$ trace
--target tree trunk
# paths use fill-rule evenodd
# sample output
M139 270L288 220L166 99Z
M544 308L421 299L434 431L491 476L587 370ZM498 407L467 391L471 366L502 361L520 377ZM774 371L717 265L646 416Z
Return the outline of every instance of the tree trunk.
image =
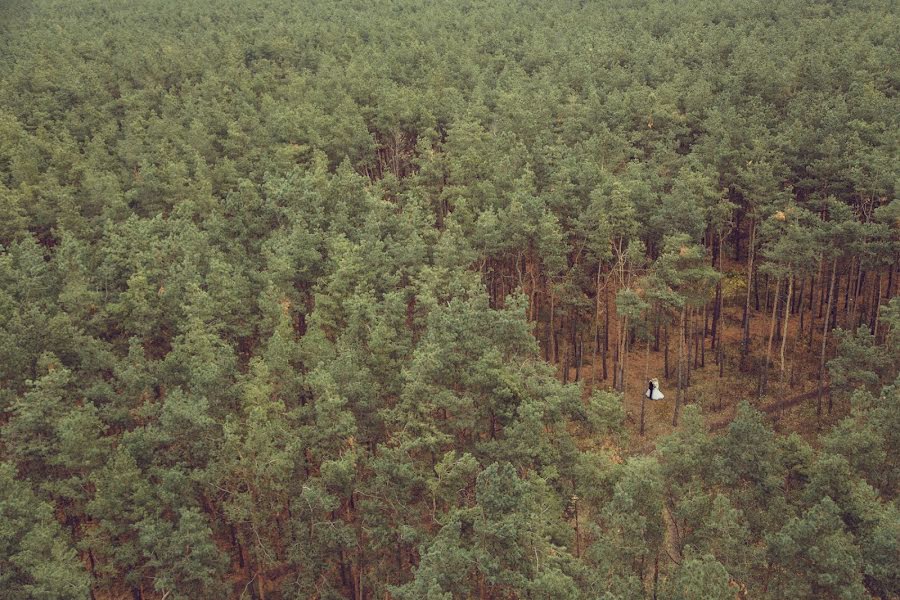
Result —
M829 289L828 290L828 306L825 313L825 319L823 327L823 331L820 358L817 394L817 418L821 418L822 408L822 397L824 385L825 356L828 331L834 293L834 289L837 270L837 258L833 258L832 271Z
M820 291L818 311L818 317L820 320L823 316L823 309L825 305L827 287L824 285L820 285ZM824 283L823 274L820 276L820 280Z
M840 290L842 286L842 276L839 272L836 279L836 286L832 292L833 297L828 304L831 308L831 314L830 319L831 323L830 328L833 329L837 326L838 320L838 312L840 301Z
M881 271L876 271L875 278L873 284L873 289L872 300L870 308L869 328L873 335L875 334L877 327L877 316L881 298L881 293L882 281Z
M773 306L778 306L776 313L777 317L776 322L776 329L775 342L780 342L782 329L781 326L784 318L784 314L789 308L786 304L782 304L780 294L787 290L782 290L773 296Z
M265 600L265 584L264 575L262 571L257 571L256 575L257 579L257 583L259 594L259 600Z
M620 392L625 392L625 379L627 356L628 328L628 320L627 315L621 318L621 325L618 343L618 354L617 358L618 372L617 387L614 388Z
M766 356L765 362L762 375L762 382L760 389L759 396L766 394L768 372L770 363L771 353L776 326L776 314L778 305L778 301L774 302L770 322L770 332L767 345ZM775 297L777 298L780 290L780 278L776 279Z
M894 278L894 273L896 269L895 265L891 265L889 272L887 288L885 297L889 299L892 298Z
M747 282L746 299L742 321L742 342L741 349L743 366L746 367L746 360L749 353L750 334L750 309L751 287L753 279L753 266L755 251L755 223L751 219L750 240L748 250ZM757 295L757 311L758 309L758 293Z
M722 231L720 227L719 233L720 243L720 249L718 257L718 269L720 276L717 282L716 302L715 313L713 323L713 343L716 349L716 363L719 368L719 378L723 378L724 368L724 352L721 340L721 328L719 321L723 308L722 275L723 271L722 266L723 242ZM721 407L721 394L720 397L720 409Z
M664 326L664 376L667 381L669 378L669 339L668 326Z
M790 274L786 301L785 302L785 311L780 351L780 377L783 382L785 370L785 349L788 332L788 327L792 297L794 277Z
M691 373L699 367L698 346L698 342L699 334L697 322L697 315L698 311L692 308L689 328L690 342L693 346L692 355L692 366L690 371Z
M645 406L646 394L641 391L640 419L639 432L642 437L645 432ZM650 339L648 335L645 354L645 375L644 380L649 382L649 366L650 344Z
M683 334L685 341L686 348L685 349L686 353L685 368L684 383L685 387L689 387L691 378L692 345L691 325L692 321L692 310L689 309L687 313Z
M591 381L590 379L591 388L593 388L595 381L597 362L597 353L599 342L599 329L600 307L600 290L601 266L598 262L597 271L597 275L595 285L595 303L594 326L594 340L591 367Z
M857 277L854 283L852 292L850 317L848 322L851 329L854 330L858 327L857 319L859 304L859 298L865 283L865 278L866 272L862 267L861 260L860 265L857 271Z
M603 360L603 378L605 382L608 378L608 364L609 342L609 286L607 281L604 292L604 320L605 318L604 333Z
M577 364L578 360L577 339L577 321L575 316L573 315L570 320L570 330L571 334L570 337L571 355L570 366L576 368L576 373L574 381L578 382L578 369Z
M706 336L704 332L704 335L700 337L700 367L703 368L705 367L705 358L706 340ZM705 311L706 313L706 308Z
M578 382L581 380L581 375L583 364L583 353L584 347L583 337L580 333L577 341L576 356L576 364L575 381Z
M552 359L554 364L558 364L559 362L557 334L555 320L555 295L552 289L552 283L550 295L551 299L550 320L551 353Z
M759 287L759 279L758 275L754 280L754 284L753 288L754 292L754 299L755 311L758 312L760 311Z
M683 399L683 389L684 381L683 374L684 370L683 366L684 360L684 342L685 314L686 308L683 306L680 314L679 333L678 363L677 368L678 373L677 380L678 380L676 398L673 417L673 426L677 427L679 414Z
M658 550L657 550L654 562L653 588L652 596L652 600L657 600L658 590L659 568L659 554Z
M716 284L716 292L713 310L713 314L711 330L711 349L717 349L718 339L719 320L722 306L722 279L721 281L722 269L723 237L721 226L719 229L719 251L717 256L718 262L717 267L720 277Z
M721 280L717 283L716 294L713 309L712 323L710 332L711 342L711 349L716 349L718 342L718 336L719 322L721 310L722 295Z
M849 275L848 273L846 284L844 290L844 319L846 325L850 312L850 297L851 283L854 279L856 264L856 260L851 257L851 267Z
M823 262L820 257L817 274L810 277L810 288L808 296L808 302L807 311L809 314L809 325L810 331L809 335L808 348L812 348L812 332L815 327L816 313L814 307L814 302L817 283L822 288L821 283L823 276Z
M692 307L688 309L686 326L685 331L686 354L685 383L685 389L690 388L692 384L692 378L694 369L696 365L695 328L695 322L696 310Z
M815 288L817 282L821 281L822 275L822 270L823 266L820 258L820 261L817 274L810 277L810 288L808 296L808 305L807 310L810 311L811 317L810 316L811 321L814 320L813 311L814 306Z
M706 327L707 319L707 305L704 303L704 328L701 336L699 330L695 340L695 370L698 366L696 357L699 355L699 367L705 367L705 343L707 331ZM699 353L697 349L699 345Z

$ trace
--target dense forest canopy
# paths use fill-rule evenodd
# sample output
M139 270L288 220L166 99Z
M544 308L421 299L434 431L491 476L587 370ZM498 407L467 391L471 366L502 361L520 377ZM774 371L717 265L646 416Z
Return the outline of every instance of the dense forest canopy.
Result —
M267 599L885 599L900 597L900 201L900 17L892 0L694 0L418 1L234 0L11 0L0 3L0 598ZM667 397L647 402L644 392L654 376Z

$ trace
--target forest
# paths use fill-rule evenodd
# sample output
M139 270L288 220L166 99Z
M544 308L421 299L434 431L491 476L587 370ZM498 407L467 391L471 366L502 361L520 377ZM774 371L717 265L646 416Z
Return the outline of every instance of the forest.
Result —
M900 599L900 169L900 10L894 0L120 0L6 0L0 3L0 600L782 600ZM647 398L653 378L664 399Z

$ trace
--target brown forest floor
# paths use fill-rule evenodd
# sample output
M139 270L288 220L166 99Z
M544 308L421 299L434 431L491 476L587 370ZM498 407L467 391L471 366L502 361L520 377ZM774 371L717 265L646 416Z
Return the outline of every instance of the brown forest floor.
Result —
M781 380L779 346L777 340L773 345L767 393L757 398L759 375L754 369L744 373L739 369L742 307L725 307L720 323L725 365L721 379L710 339L706 338L705 366L691 370L691 385L685 390L684 405L699 404L711 431L721 430L734 417L738 404L745 400L760 410L773 416L773 424L779 429L795 430L810 435L819 427L815 417L817 361L820 348L822 322L817 319L812 348L807 347L808 321L805 325L804 340L793 349L800 319L794 314L789 321L785 363L784 381ZM635 436L637 448L645 452L652 451L655 439L673 431L672 421L676 394L677 347L670 348L669 364L670 368L669 378L664 377L664 348L657 352L651 348L647 362L645 344L638 344L628 352L624 393L627 425L634 434L638 434L641 400L646 388L647 375L658 378L666 399L645 402L645 433L643 437ZM751 321L751 357L764 360L770 324L765 311L753 311ZM610 379L603 381L599 354L595 384L597 389L611 389L612 357L607 360ZM581 377L589 393L591 378L591 354L586 348ZM568 380L574 381L575 369L571 367ZM794 382L790 383L792 368Z

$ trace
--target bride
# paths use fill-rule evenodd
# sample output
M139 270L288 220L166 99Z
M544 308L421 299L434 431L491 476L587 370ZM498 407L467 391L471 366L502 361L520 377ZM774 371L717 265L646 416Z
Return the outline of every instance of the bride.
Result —
M646 392L645 391L645 396L653 400L659 400L664 399L664 393L663 395L659 388L659 383L657 378L652 378L648 383L648 388Z

